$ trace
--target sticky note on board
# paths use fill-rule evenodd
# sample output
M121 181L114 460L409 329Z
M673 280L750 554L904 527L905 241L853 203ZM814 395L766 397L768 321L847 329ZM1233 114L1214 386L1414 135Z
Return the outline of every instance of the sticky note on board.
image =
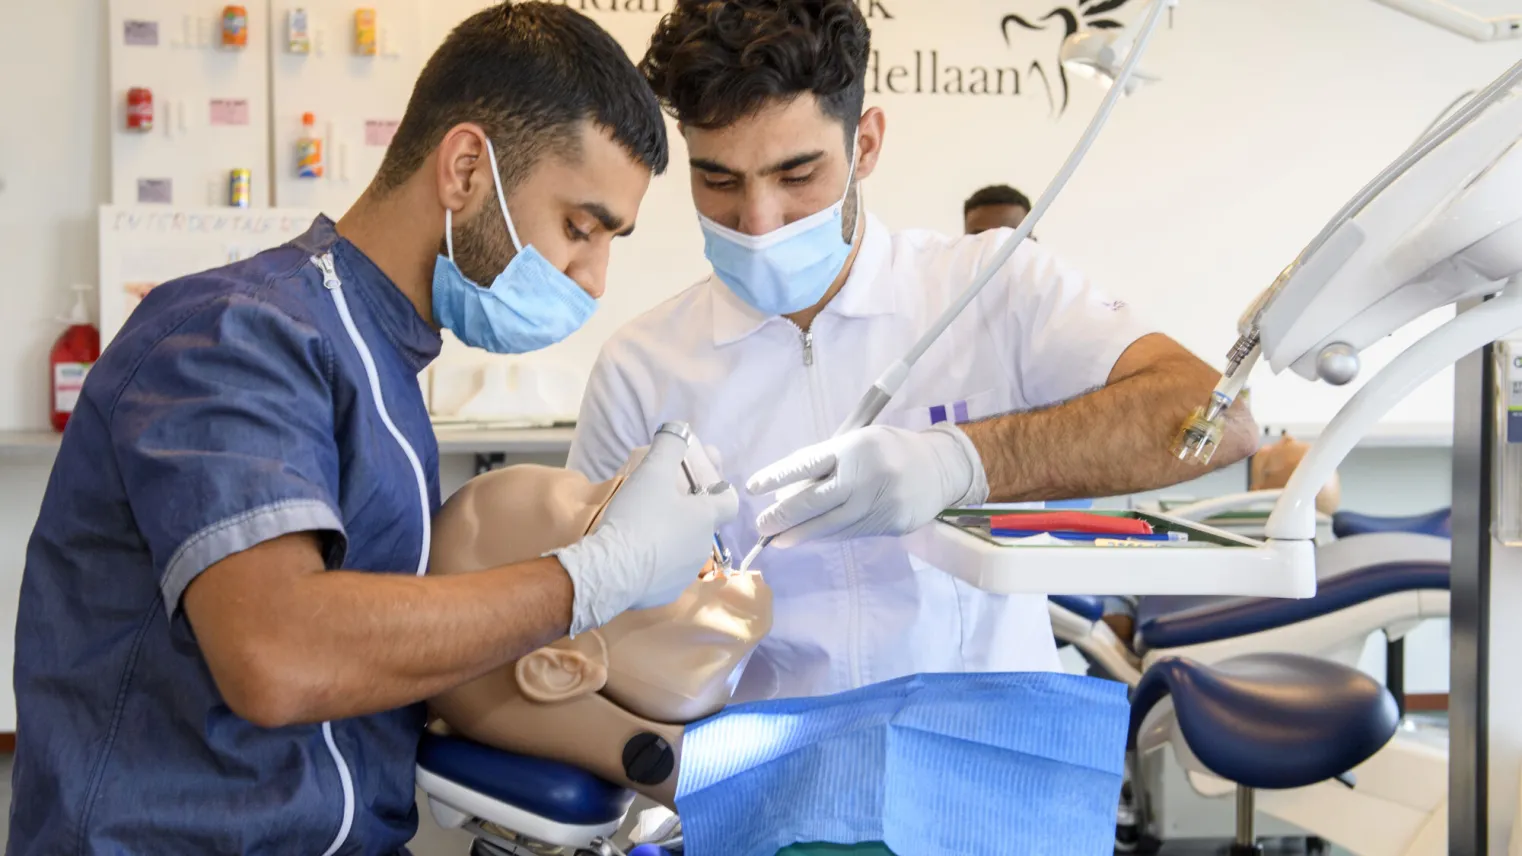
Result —
M393 120L365 120L365 145L375 147L385 147L389 145L399 127L399 121Z
M137 187L137 200L139 204L172 204L172 180L167 178L143 178L138 180Z
M210 123L214 126L245 126L249 124L249 102L245 99L212 99L210 103Z
M156 47L159 43L159 33L157 21L133 20L128 20L123 23L124 33L124 45L131 46Z

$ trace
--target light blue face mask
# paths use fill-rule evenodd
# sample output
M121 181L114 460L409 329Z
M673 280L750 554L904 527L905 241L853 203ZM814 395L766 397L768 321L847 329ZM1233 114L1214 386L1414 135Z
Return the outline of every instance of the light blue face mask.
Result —
M541 349L561 341L584 325L596 309L596 301L568 276L551 264L533 245L524 246L519 239L507 207L492 144L488 138L486 146L491 162L495 191L516 253L505 269L485 289L465 277L454 262L452 212L446 208L445 219L447 255L436 259L432 290L434 316L440 324L467 345L502 354L524 353Z
M843 268L851 250L851 242L843 234L842 221L844 204L852 188L857 157L854 142L852 160L845 189L840 200L823 210L760 236L747 235L726 227L700 214L699 221L705 240L705 254L721 281L746 303L766 315L784 315L804 310L818 303Z
M790 845L822 843L842 845L881 844L900 856L962 856L966 854L1094 854L1113 850L1116 807L1121 787L1130 710L1125 687L1119 683L1058 673L916 675L834 695L739 704L685 729L676 797L686 853L731 856L772 856Z

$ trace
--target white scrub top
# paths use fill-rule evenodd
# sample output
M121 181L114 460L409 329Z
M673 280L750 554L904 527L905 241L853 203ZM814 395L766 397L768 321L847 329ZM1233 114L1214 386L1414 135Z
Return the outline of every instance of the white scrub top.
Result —
M753 522L771 497L747 495L743 487L750 474L792 452L830 437L885 368L901 356L959 294L1011 233L1009 229L953 238L925 231L890 232L872 216L848 281L805 333L786 318L765 316L742 302L713 275L620 328L602 349L586 389L568 464L596 481L610 478L663 421L686 420L703 444L719 449L722 474L741 491L740 516L720 533L738 560L759 538ZM910 556L895 538L870 538L767 550L757 562L774 592L774 628L754 655L736 695L737 700L833 693L914 673L981 671L1054 671L1060 669L1044 596L990 595ZM1109 298L1038 243L1027 241L919 363L877 423L921 430L942 419L964 422L1060 402L1104 384L1121 353L1151 329L1126 304Z

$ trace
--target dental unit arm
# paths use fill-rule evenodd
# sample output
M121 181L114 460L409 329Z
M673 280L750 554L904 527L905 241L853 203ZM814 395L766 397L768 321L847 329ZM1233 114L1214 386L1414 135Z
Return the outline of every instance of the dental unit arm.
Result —
M1427 313L1460 302L1496 296L1467 309L1398 355L1340 409L1297 469L1277 503L1266 530L1270 540L1301 541L1315 537L1315 495L1349 451L1391 407L1447 365L1522 326L1522 134L1521 61L1426 133L1352 199L1243 314L1221 379L1209 399L1181 428L1172 453L1183 461L1208 462L1221 435L1226 414L1256 363L1264 356L1275 373L1288 368L1305 378L1343 385L1358 376L1359 352Z
M1132 89L1128 84L1137 73L1138 64L1165 11L1177 5L1178 0L1154 0L1130 51L1090 123L1059 171L1035 203L1032 209L963 293L942 314L903 357L891 364L865 393L852 412L832 436L837 437L871 425L906 381L911 369L982 290L1028 237L1077 168L1099 134L1118 100ZM740 566L741 571L746 570L772 539L764 536L745 557ZM807 487L806 483L792 489L798 492Z

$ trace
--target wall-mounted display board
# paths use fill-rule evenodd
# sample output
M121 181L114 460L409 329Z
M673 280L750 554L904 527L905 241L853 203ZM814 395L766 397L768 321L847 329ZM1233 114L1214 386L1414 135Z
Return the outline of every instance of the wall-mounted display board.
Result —
M120 205L217 206L266 207L270 204L267 34L268 4L262 0L249 0L236 4L182 0L111 0L109 12L112 203Z
M347 209L371 181L403 114L414 84L432 44L425 45L420 0L273 0L270 7L269 56L271 71L274 198L278 206L322 209L336 218ZM304 126L303 119L310 114L312 125Z

